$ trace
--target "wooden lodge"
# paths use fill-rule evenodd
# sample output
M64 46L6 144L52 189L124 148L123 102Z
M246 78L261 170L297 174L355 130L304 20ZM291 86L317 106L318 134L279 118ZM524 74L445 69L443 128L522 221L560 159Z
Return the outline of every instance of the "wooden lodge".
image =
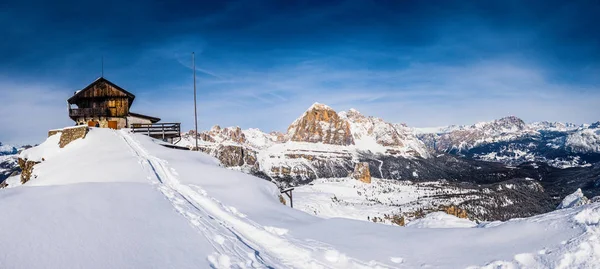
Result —
M173 141L173 138L180 138L180 123L158 123L160 118L135 113L130 111L132 105L135 98L133 94L120 87L103 77L100 77L86 87L74 93L74 95L67 100L68 104L69 116L78 125L86 125L92 127L108 128L115 129L130 128L135 132L143 133L155 138Z

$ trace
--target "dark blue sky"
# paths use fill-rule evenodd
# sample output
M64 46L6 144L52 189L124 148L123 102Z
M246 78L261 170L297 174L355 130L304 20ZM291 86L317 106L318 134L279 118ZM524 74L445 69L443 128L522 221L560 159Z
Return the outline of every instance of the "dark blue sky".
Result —
M353 107L364 113L419 127L452 124L467 124L509 115L517 115L527 121L549 120L582 123L600 120L600 1L153 1L4 1L0 4L0 94L0 123L3 127L0 131L0 141L19 143L40 141L48 129L72 124L67 116L65 100L76 90L85 86L100 75L101 57L105 57L105 77L137 95L133 111L161 117L166 121L182 121L186 129L193 128L191 50L197 54L200 126L204 129L216 124L284 131L290 123L314 102L326 103L339 111Z

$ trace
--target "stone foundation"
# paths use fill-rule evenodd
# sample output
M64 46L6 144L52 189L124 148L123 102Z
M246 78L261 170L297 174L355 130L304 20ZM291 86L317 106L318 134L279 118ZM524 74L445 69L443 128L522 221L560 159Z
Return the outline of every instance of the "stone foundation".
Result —
M60 139L59 144L60 148L63 148L68 144L79 138L84 139L87 134L89 130L90 129L86 126L78 126L74 127L70 127L62 129L57 129L48 131L48 137L60 133Z

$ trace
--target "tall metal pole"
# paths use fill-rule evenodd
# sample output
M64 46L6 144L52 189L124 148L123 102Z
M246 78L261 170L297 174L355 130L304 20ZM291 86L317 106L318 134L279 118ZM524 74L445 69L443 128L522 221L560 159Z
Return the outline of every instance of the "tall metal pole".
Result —
M193 72L194 90L194 107L195 127L195 150L198 151L198 129L197 124L198 126L197 115L197 111L196 92L196 78L195 59L195 53L193 52L192 51L193 68Z

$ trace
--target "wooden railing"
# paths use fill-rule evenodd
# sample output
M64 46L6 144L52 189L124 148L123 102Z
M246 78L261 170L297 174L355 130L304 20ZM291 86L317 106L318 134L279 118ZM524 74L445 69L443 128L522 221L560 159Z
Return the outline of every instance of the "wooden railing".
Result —
M133 123L135 124L131 124L131 128L132 132L137 133L145 134L151 137L160 139L165 140L171 138L180 137L181 131L180 123L165 123L143 124L137 124Z
M69 108L69 116L72 117L84 117L103 116L109 116L109 109L107 108Z

